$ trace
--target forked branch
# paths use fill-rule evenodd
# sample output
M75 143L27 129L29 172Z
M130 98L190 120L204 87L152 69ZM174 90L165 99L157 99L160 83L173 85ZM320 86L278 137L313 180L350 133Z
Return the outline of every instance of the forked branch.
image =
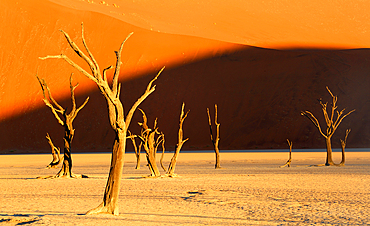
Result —
M65 125L64 120L62 120L58 114L59 113L63 115L65 114L65 109L58 104L52 96L51 92L44 79L39 78L37 74L36 73L36 78L37 78L39 82L43 92L43 100L46 106L48 106L51 110L57 120L59 124L64 125Z
M130 110L126 117L126 124L130 124L133 115L136 109L151 93L155 91L155 89L156 85L153 85L153 82L156 81L159 76L165 68L166 67L162 67L160 71L157 74L149 83L144 93L134 104Z
M48 168L55 168L60 164L63 159L64 158L60 156L60 148L55 146L52 141L50 136L47 132L46 139L47 139L49 144L51 148L52 154L53 159L52 160L47 167Z
M320 125L319 122L315 116L309 111L303 111L302 110L301 115L305 116L317 127L319 131L322 136L327 137L327 135L323 133Z

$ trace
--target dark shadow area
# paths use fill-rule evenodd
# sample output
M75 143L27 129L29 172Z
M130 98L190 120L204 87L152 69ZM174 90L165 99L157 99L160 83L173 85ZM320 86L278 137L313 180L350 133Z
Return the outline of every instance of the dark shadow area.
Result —
M244 49L184 65L166 69L156 82L156 91L146 99L140 107L147 113L148 125L153 125L154 119L158 118L159 130L165 133L167 151L173 151L176 145L180 111L182 102L186 104L185 109L190 109L190 113L184 123L184 137L191 138L184 145L183 150L212 150L212 144L210 140L206 109L218 104L220 128L220 149L228 150L275 149L286 149L286 138L290 139L298 149L313 148L325 148L325 141L310 121L299 114L303 110L309 110L316 116L323 126L324 121L318 99L322 98L324 102L331 102L331 98L324 86L329 86L333 94L338 96L338 110L345 108L349 111L356 108L356 112L345 118L332 138L333 148L339 148L347 127L352 130L348 138L348 148L370 148L370 85L370 49L338 50L311 49L305 50L273 50L246 46ZM23 153L50 152L45 136L48 132L57 146L62 147L63 127L59 125L49 109L43 107L35 111L29 112L0 122L0 153ZM91 97L89 103L81 110L74 123L76 131L72 146L72 153L83 152L110 152L114 136L108 122L107 108L104 98L96 88L95 91L77 97L77 105L81 104L87 96ZM143 74L140 78L124 82L122 86L121 99L127 112L135 101L144 91L148 83L157 73ZM136 134L141 130L137 123L142 120L140 112L136 111L129 130ZM71 100L67 99L59 102L64 106L69 106ZM133 151L132 142L128 140L127 151Z

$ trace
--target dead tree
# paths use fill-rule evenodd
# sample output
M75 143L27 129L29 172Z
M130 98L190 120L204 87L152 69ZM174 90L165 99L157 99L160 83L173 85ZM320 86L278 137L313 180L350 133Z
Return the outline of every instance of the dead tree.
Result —
M52 160L47 167L48 168L56 168L60 163L63 159L64 158L60 156L60 148L55 146L52 141L48 133L47 133L46 137L51 148L52 152L53 159Z
M165 138L163 133L161 131L162 137L162 154L160 160L160 164L163 170L166 171L167 171L163 163L163 161L165 150L165 144L164 146L165 142Z
M185 115L184 112L185 103L183 103L182 106L180 117L179 127L178 136L178 142L176 146L176 149L172 158L171 159L166 175L170 177L172 177L176 176L174 172L175 172L175 169L177 161L178 156L181 149L183 145L189 138L185 138L187 139L183 140L183 123L187 116L190 110L189 109Z
M136 135L132 135L130 131L128 129L129 137L127 138L130 138L132 142L134 149L136 158L137 162L136 160L136 165L135 169L140 169L140 157L142 145L142 142L140 142L139 147L137 147L135 139L137 137Z
M355 111L355 109L350 111L346 114L343 114L345 109L341 110L340 112L336 110L337 108L337 96L334 96L327 86L326 88L332 97L332 104L331 108L330 115L328 114L327 107L327 103L323 103L321 99L320 98L319 102L322 108L323 113L327 127L325 133L323 131L316 117L309 111L303 111L302 110L301 115L306 116L318 129L321 135L325 138L326 142L326 146L327 154L325 166L335 165L332 158L332 154L331 139L334 133L335 132L342 121L342 120L350 114ZM335 120L334 118L335 110L337 114L337 116Z
M214 139L212 125L211 119L208 107L207 109L208 119L209 120L210 136L214 149L215 153L216 157L215 155L216 161L215 166L216 170L217 168L221 168L220 165L220 161L219 144L219 139L220 141L219 135L219 131L220 123L217 122L217 106L215 103L215 116L216 134L216 139Z
M292 142L287 139L288 144L290 149L289 154L289 158L285 164L279 167L282 168L286 166L290 167L290 166L292 159Z
M81 106L77 108L75 98L74 91L78 84L74 86L72 84L72 73L70 79L70 89L72 104L72 110L68 113L62 106L58 104L56 100L52 97L51 92L44 79L40 79L36 74L36 76L41 86L43 93L43 100L45 104L49 107L57 120L59 124L63 126L65 131L63 139L64 141L64 151L63 164L61 170L54 176L45 178L57 178L61 177L66 178L71 178L82 177L82 175L76 175L72 173L72 168L71 145L75 131L73 127L73 122L77 115L80 110L88 103L89 97L87 97L85 101ZM50 137L47 136L50 145L54 146L51 141Z
M160 173L156 163L156 154L158 147L160 143L164 142L164 134L158 131L157 122L157 118L154 123L153 129L150 129L147 124L147 118L143 110L139 108L142 114L143 118L143 122L139 122L138 124L142 127L141 133L138 137L141 139L146 155L148 166L151 173L150 177L159 177Z
M339 166L344 166L345 164L345 147L347 142L347 138L351 130L352 129L348 129L347 128L346 133L344 140L340 139L342 152L342 159L340 163L336 165Z
M137 108L149 95L155 91L155 86L153 83L164 69L163 67L154 79L150 81L144 93L133 105L125 117L123 105L120 99L121 86L118 81L120 72L121 63L121 53L125 42L132 34L131 32L122 43L118 51L115 52L116 56L116 64L111 84L109 84L106 74L108 70L113 68L113 66L109 66L101 71L97 62L87 46L84 36L84 28L82 23L82 41L85 49L88 55L87 55L73 42L68 34L62 30L61 31L65 37L68 43L75 53L87 63L90 69L90 73L77 64L64 54L53 56L46 56L39 59L62 59L72 66L96 84L107 101L110 124L115 133L115 137L112 152L110 171L105 189L102 203L97 207L87 212L87 214L92 214L105 213L117 215L119 214L118 204L119 192L123 168L125 151L126 147L127 131L134 113Z

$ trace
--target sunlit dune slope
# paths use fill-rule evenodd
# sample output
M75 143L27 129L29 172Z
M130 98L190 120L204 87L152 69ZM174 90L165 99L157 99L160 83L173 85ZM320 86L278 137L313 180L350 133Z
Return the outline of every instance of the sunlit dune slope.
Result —
M61 60L42 61L37 57L65 53L75 61L87 67L69 48L59 29L63 29L81 46L81 21L85 26L85 38L102 69L116 62L114 52L129 33L135 32L124 47L122 59L124 63L121 76L122 96L126 111L143 92L147 84L162 66L167 67L156 83L157 89L141 106L147 114L151 125L157 116L159 128L166 134L167 150L173 150L177 139L178 120L182 102L191 110L184 124L184 136L190 138L183 149L211 149L206 108L218 104L221 127L221 149L286 148L286 138L292 140L295 148L323 148L324 141L311 123L299 114L301 110L311 110L317 115L321 114L317 99L321 97L330 102L330 97L325 88L327 84L338 97L339 110L345 107L349 110L356 108L356 112L344 120L333 140L334 147L339 147L339 139L344 137L345 128L353 128L348 140L348 147L370 147L370 119L368 115L370 98L368 87L370 67L368 61L370 54L369 49L347 50L333 50L331 46L318 50L314 49L273 50L232 43L244 43L231 35L226 35L229 39L220 36L220 30L202 29L202 33L182 25L177 17L172 20L166 19L173 11L160 17L151 14L155 8L150 4L146 5L129 3L127 8L117 2L104 1L109 5L89 3L85 1L65 1L63 6L47 1L36 1L27 0L16 3L10 1L0 2L0 19L10 22L0 24L1 87L0 106L0 149L1 153L33 151L48 151L48 145L44 137L48 131L57 145L62 146L63 128L57 123L49 109L43 106L41 89L35 77L36 72L47 81L55 98L64 106L70 107L68 80L70 73L74 72L73 81L80 84L76 91L78 104L82 103L86 96L90 96L90 101L75 120L76 133L72 148L81 151L110 151L113 134L109 126L105 101L93 83ZM142 11L137 11L135 15L151 15L154 27L146 27L133 18L125 20L114 15L117 10L135 9L140 6ZM137 123L141 118L137 112L129 129L136 133L140 130ZM351 42L332 41L334 45L360 46L355 38ZM266 33L266 38L259 36L254 38L274 44L272 35ZM232 25L226 27L233 29Z
M180 0L130 0L126 1L118 0L50 0L53 2L77 9L95 11L146 29L175 34L182 34L220 40L224 41L268 48L313 47L333 48L337 47L352 48L361 48L370 46L369 34L370 30L369 20L370 2L361 0L287 0L283 1L269 0L260 1L250 0L207 0L203 1L193 0L184 1Z
M2 33L0 41L2 46L1 73L9 76L2 76L1 81L4 94L1 100L2 111L0 117L4 118L22 111L34 109L35 105L41 104L40 97L41 90L34 75L38 72L40 77L44 77L57 97L67 97L69 90L68 82L69 74L74 71L62 61L54 60L43 62L39 58L40 56L55 55L62 53L68 54L75 61L83 65L86 70L88 69L84 62L80 61L70 49L59 29L64 29L82 48L81 37L81 21L85 24L85 34L88 44L102 68L106 67L115 63L115 56L114 51L118 50L120 44L131 31L135 33L127 43L123 52L122 61L124 62L122 80L126 80L150 71L158 71L161 67L182 64L206 57L220 54L224 51L230 51L241 47L237 45L217 41L181 36L168 35L139 28L113 18L96 13L78 11L56 5L46 1L41 1L37 4L32 1L23 1L19 3L6 2L2 8L2 21L12 21L12 26L6 23L0 24ZM96 86L77 74L74 79L82 85L75 92L85 92Z

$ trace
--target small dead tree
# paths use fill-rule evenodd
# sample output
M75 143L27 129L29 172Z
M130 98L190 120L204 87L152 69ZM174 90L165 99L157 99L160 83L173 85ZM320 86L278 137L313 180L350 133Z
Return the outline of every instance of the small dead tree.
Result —
M135 139L137 137L136 135L132 135L132 134L128 129L129 137L127 138L130 138L132 142L134 149L136 158L137 162L136 160L136 165L135 169L140 169L140 157L142 145L142 142L140 142L139 147L137 147Z
M58 104L56 100L52 97L51 92L44 79L39 78L36 74L36 76L41 86L43 93L43 101L51 110L58 122L60 124L64 127L65 131L63 141L64 139L64 151L63 164L61 170L54 176L44 178L61 178L59 177L68 178L72 178L81 177L84 175L76 175L72 173L72 168L71 145L75 131L73 127L73 122L77 115L80 110L88 103L89 97L87 97L84 103L77 109L74 91L78 84L74 86L72 84L72 73L70 79L70 89L72 104L72 110L68 113L62 106ZM53 145L49 135L48 134L47 138L53 150L55 149L54 145Z
M217 104L215 104L215 116L216 134L216 139L214 139L212 125L211 119L208 107L207 109L208 119L209 120L210 136L214 149L215 153L216 157L215 155L216 161L215 166L216 170L217 168L221 168L220 165L220 161L219 144L219 139L220 141L219 134L220 130L219 132L220 123L217 122Z
M52 152L53 159L52 160L47 167L48 168L56 168L60 163L63 159L64 158L60 156L60 148L55 146L52 141L50 135L47 133L46 137L51 148Z
M164 67L162 68L154 79L150 81L145 91L142 95L133 105L125 117L123 105L120 99L121 84L118 82L120 71L121 63L121 54L124 44L133 33L129 34L120 46L119 50L115 52L116 58L116 64L111 84L109 84L106 74L106 72L114 67L110 66L101 71L97 62L87 46L84 36L84 28L82 23L82 39L83 45L88 55L85 54L72 40L68 34L62 30L61 31L65 37L68 43L75 53L87 63L90 69L90 73L77 64L64 54L42 57L39 59L63 59L69 64L95 83L107 101L110 124L115 133L115 138L112 150L111 165L102 203L97 207L87 212L87 214L95 214L104 213L116 215L119 215L118 203L119 193L124 161L124 157L126 146L127 132L133 115L138 106L152 93L155 91L155 85L153 83L164 69Z
M157 122L157 118L154 123L153 129L150 129L147 124L147 118L143 110L139 108L142 114L143 118L143 122L138 123L142 128L141 134L138 137L141 139L146 155L148 166L151 173L150 177L159 177L160 173L156 163L156 153L159 145L164 142L164 134L158 131Z
M330 114L330 116L327 110L327 103L323 103L321 99L320 98L319 102L322 108L323 113L327 127L325 133L323 131L316 117L309 111L303 111L302 110L301 115L306 116L318 129L321 135L325 138L326 142L326 146L327 154L326 161L325 165L328 166L335 165L332 158L332 152L331 139L334 133L344 118L351 114L351 113L355 111L355 109L350 111L346 114L343 114L345 109L341 110L340 112L335 110L337 109L337 96L334 96L327 86L326 88L332 97L332 104ZM336 111L337 115L336 119L334 119L335 111Z
M347 138L351 130L352 129L347 129L346 132L344 140L340 139L342 152L342 158L341 162L336 166L344 166L345 164L345 147L347 142Z
M166 175L170 177L172 177L176 176L174 172L175 172L175 169L177 161L178 156L181 149L183 145L189 138L185 138L187 139L183 140L183 123L187 116L190 111L189 109L185 115L184 112L185 103L183 103L182 106L180 117L179 127L178 136L178 142L176 146L176 149L172 158L171 159Z
M163 133L161 131L162 137L162 154L160 159L160 163L161 167L164 171L167 171L163 163L164 154L165 152L165 144L164 146L165 142L165 138Z
M287 138L288 145L290 149L289 152L289 158L285 164L279 167L282 168L286 166L290 167L290 166L292 159L292 142L288 139Z

